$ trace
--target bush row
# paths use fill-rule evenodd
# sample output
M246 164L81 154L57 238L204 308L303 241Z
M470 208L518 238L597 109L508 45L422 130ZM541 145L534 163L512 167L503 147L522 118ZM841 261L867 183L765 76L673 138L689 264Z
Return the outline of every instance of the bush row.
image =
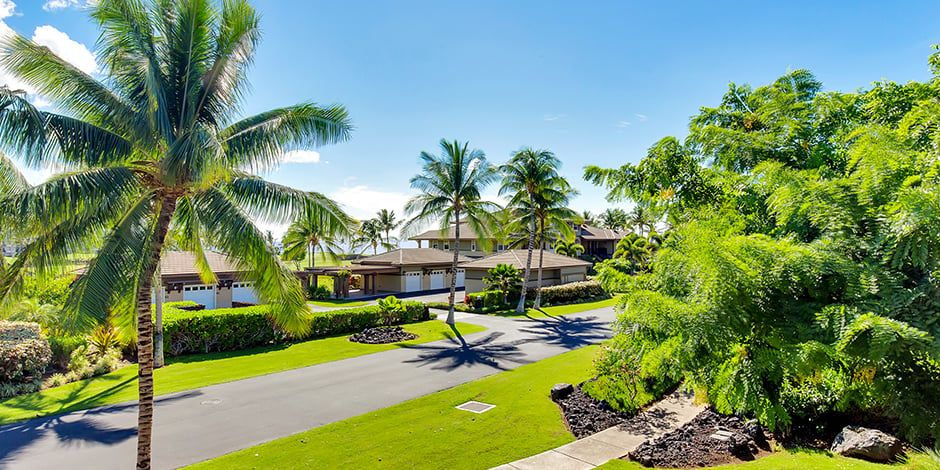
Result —
M542 288L541 293L541 305L549 305L573 302L607 296L607 294L599 282L592 280L557 285ZM529 289L527 296L532 295L534 299L534 289Z
M49 343L42 335L40 325L36 323L0 321L0 399L6 397L38 390L41 383L39 379L48 365L52 355Z
M164 349L170 355L237 350L262 345L283 343L293 340L302 340L360 331L369 327L394 325L429 320L429 312L423 303L406 301L404 311L384 312L377 306L373 306L316 313L308 316L309 325L308 332L301 336L292 336L275 325L268 315L270 307L264 305L242 308L220 309L188 312L175 309L166 309L164 317Z

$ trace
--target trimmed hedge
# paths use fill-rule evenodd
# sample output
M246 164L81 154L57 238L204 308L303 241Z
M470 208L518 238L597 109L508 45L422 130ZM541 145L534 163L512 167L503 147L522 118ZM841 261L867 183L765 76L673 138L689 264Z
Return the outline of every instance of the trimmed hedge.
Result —
M39 380L48 365L52 355L49 343L41 333L41 327L38 323L0 321L0 398L37 390L41 384Z
M238 350L263 345L285 343L294 340L303 340L360 331L366 328L401 324L429 320L429 313L424 304L417 302L406 302L404 311L384 312L376 306L312 313L308 315L309 329L307 334L300 336L292 336L275 325L268 315L270 307L262 305L252 307L195 311L182 311L175 309L165 309L164 330L165 351L170 355Z
M568 303L608 296L607 292L603 288L599 282L592 280L557 285L541 288L541 305L550 305L564 303ZM527 292L527 298L530 294L534 299L535 290L530 288Z
M197 303L193 301L176 301L174 302L165 302L163 305L164 309L171 308L181 310L192 311L205 310L205 305Z

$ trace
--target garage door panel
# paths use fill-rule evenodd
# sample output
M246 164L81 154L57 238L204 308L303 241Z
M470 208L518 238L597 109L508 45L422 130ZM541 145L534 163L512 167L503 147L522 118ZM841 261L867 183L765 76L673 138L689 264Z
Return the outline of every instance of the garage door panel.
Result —
M430 289L444 289L445 272L442 270L438 270L430 272Z
M215 286L211 285L190 285L184 286L183 295L183 301L192 301L200 304L205 305L206 309L215 309Z
M406 285L405 292L416 292L421 290L421 272L409 272L405 274Z
M258 304L257 296L253 287L253 283L247 282L237 282L233 283L232 292L232 301L235 302Z

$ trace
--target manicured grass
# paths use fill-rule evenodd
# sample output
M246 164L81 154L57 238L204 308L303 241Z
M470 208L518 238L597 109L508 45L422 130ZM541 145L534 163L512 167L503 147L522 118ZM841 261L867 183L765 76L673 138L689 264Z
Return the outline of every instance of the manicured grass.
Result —
M346 341L347 335L314 340L288 345L271 346L240 351L188 356L168 359L168 365L155 371L156 396L278 372L402 347L407 345L424 343L456 336L453 330L442 321L433 320L403 326L405 330L417 334L419 338L411 341L381 345L369 345ZM0 401L0 425L33 418L133 400L137 398L137 366L132 365L105 375L48 389L44 391ZM463 335L482 331L486 328L476 325L458 323L456 328Z
M363 306L367 305L371 302L365 301L359 301L344 299L332 299L328 300L324 300L308 301L308 303L314 305L322 307L338 307L349 308Z
M754 461L733 465L710 467L714 470L812 470L877 470L894 468L898 469L907 468L903 465L888 465L871 463L863 460L846 458L821 451L812 451L797 450L780 452ZM637 463L620 460L614 460L597 468L608 470L647 470L643 466Z
M591 376L591 364L598 347L590 346L426 396L203 462L192 467L203 469L296 468L323 468L390 469L411 468L484 469L539 453L575 440L564 428L557 406L549 398L549 389L558 381L577 383ZM457 410L456 406L470 399L496 405L494 409L481 414Z

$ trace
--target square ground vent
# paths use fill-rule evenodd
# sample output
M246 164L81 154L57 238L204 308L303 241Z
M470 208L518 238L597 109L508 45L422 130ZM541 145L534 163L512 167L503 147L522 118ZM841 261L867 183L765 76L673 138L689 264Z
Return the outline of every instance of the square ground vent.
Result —
M456 408L461 410L468 411L479 414L488 411L497 405L488 404L475 401L469 401L456 407Z

